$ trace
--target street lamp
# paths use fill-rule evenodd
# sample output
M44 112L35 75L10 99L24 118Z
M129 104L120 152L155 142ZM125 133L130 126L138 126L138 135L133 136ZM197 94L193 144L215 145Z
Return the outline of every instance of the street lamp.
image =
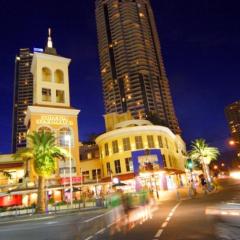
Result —
M64 136L65 140L65 142L68 142L69 154L69 168L70 184L70 201L71 207L72 209L73 201L73 195L72 180L72 166L71 157L72 159L71 152L71 136L72 135L68 134Z

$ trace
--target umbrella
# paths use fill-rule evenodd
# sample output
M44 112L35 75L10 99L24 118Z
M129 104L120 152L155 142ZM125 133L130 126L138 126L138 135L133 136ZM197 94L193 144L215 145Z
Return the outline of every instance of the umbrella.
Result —
M119 183L113 184L112 187L124 186L128 185L127 184L120 182Z

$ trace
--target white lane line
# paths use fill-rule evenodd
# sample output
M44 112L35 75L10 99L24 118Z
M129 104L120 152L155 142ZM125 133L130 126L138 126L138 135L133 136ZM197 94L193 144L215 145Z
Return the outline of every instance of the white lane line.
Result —
M30 219L26 219L18 220L10 221L0 222L0 225L4 224L13 223L27 222L32 221L30 222L35 221L39 221L47 219L52 219L56 217L54 216L49 216L47 217L38 218Z
M107 228L104 228L100 229L97 233L96 231L95 235L102 234L106 229Z
M46 223L44 223L49 225L59 223L56 221L51 221Z
M153 240L158 240L163 232L164 229L168 224L171 218L174 214L177 208L179 207L180 203L178 203L178 204L174 206L163 223L162 223L161 227L156 234Z
M163 231L163 229L159 229L155 236L155 238L159 238L161 235Z
M105 215L106 214L100 214L100 215L93 217L84 221L86 223L90 222L101 217Z
M165 228L168 224L168 222L166 221L162 224L161 228Z
M115 224L116 223L110 223L112 224L108 224L107 227L108 228L109 228Z
M89 237L84 240L89 240L93 238L93 236L89 236Z

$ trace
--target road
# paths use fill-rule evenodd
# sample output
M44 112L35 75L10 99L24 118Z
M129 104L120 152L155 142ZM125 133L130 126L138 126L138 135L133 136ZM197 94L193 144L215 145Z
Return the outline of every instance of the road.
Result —
M13 240L26 240L30 239L39 240L113 240L191 240L195 239L204 240L226 240L230 239L234 240L240 239L240 227L238 224L240 216L232 216L228 218L224 216L209 215L205 213L207 209L223 202L228 202L232 201L240 203L240 181L234 180L222 180L223 189L217 193L207 195L200 198L182 201L174 201L161 203L154 213L152 218L140 224L134 225L128 232L120 228L118 233L110 234L112 229L111 223L107 221L109 213L102 210L91 212L70 214L63 216L52 216L46 219L38 219L34 221L12 222L0 223L0 239Z

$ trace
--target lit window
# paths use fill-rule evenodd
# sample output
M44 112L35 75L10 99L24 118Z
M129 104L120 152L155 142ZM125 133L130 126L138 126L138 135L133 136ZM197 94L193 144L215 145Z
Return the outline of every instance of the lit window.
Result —
M121 167L120 160L116 160L114 161L115 169L115 173L121 173Z
M142 149L143 148L143 144L142 137L140 136L136 136L135 139L136 149Z
M131 150L130 141L130 139L128 138L123 138L123 147L124 151L128 151Z
M149 148L154 148L155 147L154 142L153 136L148 135L147 137L148 145Z
M163 148L162 137L160 136L158 136L158 142L159 148Z
M139 15L140 17L144 17L144 14L143 13L139 13Z
M119 151L118 145L118 141L116 140L112 142L113 153L118 153Z
M66 137L66 136L70 136L71 141L70 139L70 145L73 146L73 139L72 132L69 128L65 127L66 128L61 128L59 131L59 142L60 146L69 146L69 143Z
M49 89L43 88L42 91L42 101L44 101L51 102L51 89Z
M41 127L38 129L38 133L50 133L51 131L52 130L48 127L45 126Z
M131 158L125 158L126 171L128 172L133 171L133 163Z
M42 69L42 81L49 82L53 81L52 80L52 74L50 69L45 67L43 68Z
M60 90L56 90L56 102L59 103L64 103L65 101L64 91Z
M56 84L57 83L64 83L64 75L62 71L60 70L56 70L54 76Z
M109 152L108 143L105 143L104 148L105 146L105 156L109 156Z

